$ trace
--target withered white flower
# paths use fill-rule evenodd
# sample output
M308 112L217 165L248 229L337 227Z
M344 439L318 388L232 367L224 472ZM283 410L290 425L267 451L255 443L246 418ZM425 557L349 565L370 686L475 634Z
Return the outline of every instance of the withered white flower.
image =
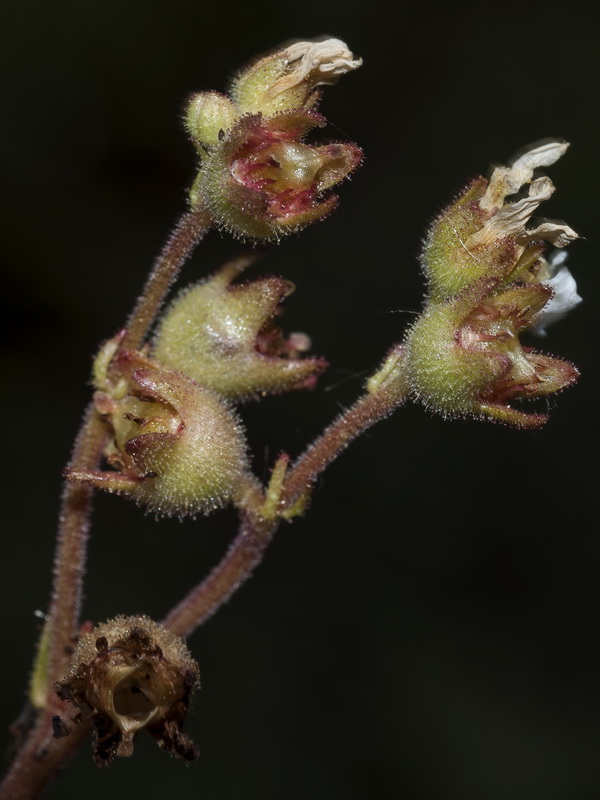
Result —
M362 59L355 59L353 54L344 42L335 38L319 37L312 40L293 42L278 54L280 58L284 58L288 65L289 71L272 84L267 95L272 98L304 81L315 87L319 85L330 85L336 83L340 76L361 66Z
M480 202L480 206L483 210L491 211L495 208L501 208L506 197L517 192L525 184L531 182L535 169L552 165L565 153L569 146L568 142L546 141L536 146L531 146L515 159L510 167L500 166L495 168L486 191Z
M552 195L555 189L551 179L545 176L533 179L535 169L553 164L564 154L569 146L567 142L547 141L527 150L508 167L500 166L494 170L485 193L479 202L480 208L491 215L481 228L469 237L465 244L470 249L480 245L488 244L497 239L505 237L512 237L525 247L529 242L542 239L551 243L556 247L563 247L578 238L578 234L566 224L557 221L541 220L535 227L526 227L537 207ZM514 202L505 202L507 197L526 188L526 195Z

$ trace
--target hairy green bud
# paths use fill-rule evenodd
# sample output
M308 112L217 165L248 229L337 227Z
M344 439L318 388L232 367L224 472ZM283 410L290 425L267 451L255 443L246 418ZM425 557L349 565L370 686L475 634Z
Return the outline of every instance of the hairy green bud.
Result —
M253 259L243 258L226 265L211 278L183 291L168 310L159 326L152 354L154 360L167 368L180 370L198 383L222 395L237 401L295 389L313 387L317 376L328 366L324 359L297 357L311 345L305 334L294 334L286 338L274 324L281 301L293 291L293 285L279 277L270 276L241 284L230 284Z

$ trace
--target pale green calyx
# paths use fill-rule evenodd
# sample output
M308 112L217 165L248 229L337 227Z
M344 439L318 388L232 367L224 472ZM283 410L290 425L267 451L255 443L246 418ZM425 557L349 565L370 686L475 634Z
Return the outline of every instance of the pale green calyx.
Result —
M183 291L175 300L159 325L152 353L153 359L165 367L182 371L201 385L235 401L257 398L264 395L313 386L317 376L328 366L322 358L301 358L311 341L304 334L294 334L286 338L274 323L281 301L293 291L293 285L279 277L269 276L241 284L232 282L253 259L243 258L226 265L211 278Z
M407 379L412 396L434 412L450 418L468 416L494 420L518 427L538 427L546 422L546 415L521 411L512 407L512 399L530 398L554 393L572 384L579 376L575 367L568 362L539 353L521 344L519 335L539 318L540 313L552 295L552 290L542 284L515 284L498 293L499 280L493 278L479 280L458 296L439 303L430 303L410 331L405 342Z

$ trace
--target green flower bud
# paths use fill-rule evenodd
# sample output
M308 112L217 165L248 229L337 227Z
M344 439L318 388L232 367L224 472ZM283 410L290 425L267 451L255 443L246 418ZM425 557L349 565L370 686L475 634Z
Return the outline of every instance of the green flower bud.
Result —
M294 285L278 277L270 276L242 284L231 285L231 281L250 263L250 259L240 259L225 266L210 279L183 291L161 321L156 337L152 355L154 360L165 367L182 371L199 384L227 397L238 401L274 393L313 386L317 376L328 365L323 359L296 357L311 345L304 333L285 338L273 322L278 312L281 301L293 291Z
M230 99L226 96L217 92L212 91L195 94L190 102L185 121L186 127L192 139L200 149L218 144L225 132L233 126L239 117L239 113Z
M116 471L91 471L67 470L67 479L82 481L106 490L127 495L156 514L184 516L210 512L232 500L247 468L245 440L240 422L222 398L179 372L163 369L139 353L118 349L119 337L107 344L97 361L95 402L98 412L105 417L112 435L105 452L106 459Z

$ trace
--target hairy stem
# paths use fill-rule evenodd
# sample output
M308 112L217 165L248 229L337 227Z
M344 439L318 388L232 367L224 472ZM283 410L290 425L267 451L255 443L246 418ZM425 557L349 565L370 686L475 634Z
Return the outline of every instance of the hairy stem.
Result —
M65 488L60 517L58 541L54 572L54 583L48 623L49 627L48 692L52 695L54 683L68 669L73 642L78 630L82 580L84 575L93 488L82 484L68 482ZM168 290L183 264L210 226L210 220L206 212L197 210L186 213L175 228L157 261L129 319L122 346L133 348L140 346L154 320ZM90 407L77 438L70 467L75 470L90 471L98 468L106 438L105 428L97 413Z
M302 496L307 495L318 476L341 454L352 441L378 422L387 417L405 401L406 395L384 389L365 395L336 419L306 450L297 460L289 471L285 481L281 503L283 508L288 508L294 505Z
M73 727L69 735L62 738L52 738L52 711L41 711L36 723L16 757L0 788L0 800L34 800L40 796L80 746L90 731L90 724L83 722Z
M54 683L69 670L74 641L78 632L83 579L85 568L93 489L86 485L70 482L65 485L60 515L52 594L47 623L46 708L38 713L37 721L20 750L0 790L0 800L26 800L37 797L79 745L90 728L84 724L77 726L67 738L55 739L51 736L52 715L62 706L54 694ZM182 265L211 226L209 215L202 210L194 210L185 214L175 229L158 259L128 321L122 346L135 349L141 345ZM76 440L70 467L80 471L91 471L98 468L106 440L106 429L98 413L90 405Z
M47 683L48 693L52 696L54 682L68 670L75 637L78 630L83 578L84 574L93 490L84 484L67 483L64 490L60 515L54 570L53 590L48 616L48 660ZM76 440L71 465L77 469L92 470L98 467L106 438L105 426L94 408L90 405Z
M204 209L194 209L183 216L167 242L152 271L127 323L125 336L121 344L124 349L137 349L142 343L160 308L169 289L177 277L181 267L195 247L211 227L211 218Z
M163 624L179 636L186 637L209 618L249 579L260 562L278 527L280 516L261 516L261 505L265 499L256 492L249 492L238 533L221 562L216 566L206 579L197 585L163 620ZM306 450L286 476L278 505L278 513L283 516L307 495L319 474L358 436L379 421L387 417L405 401L406 391L398 391L398 379L357 400L356 404L345 412Z
M200 583L167 615L162 624L179 636L187 637L217 611L250 577L258 564L262 561L263 555L277 528L278 520L266 520L247 512L242 512L239 532L222 560L212 571L205 580Z

